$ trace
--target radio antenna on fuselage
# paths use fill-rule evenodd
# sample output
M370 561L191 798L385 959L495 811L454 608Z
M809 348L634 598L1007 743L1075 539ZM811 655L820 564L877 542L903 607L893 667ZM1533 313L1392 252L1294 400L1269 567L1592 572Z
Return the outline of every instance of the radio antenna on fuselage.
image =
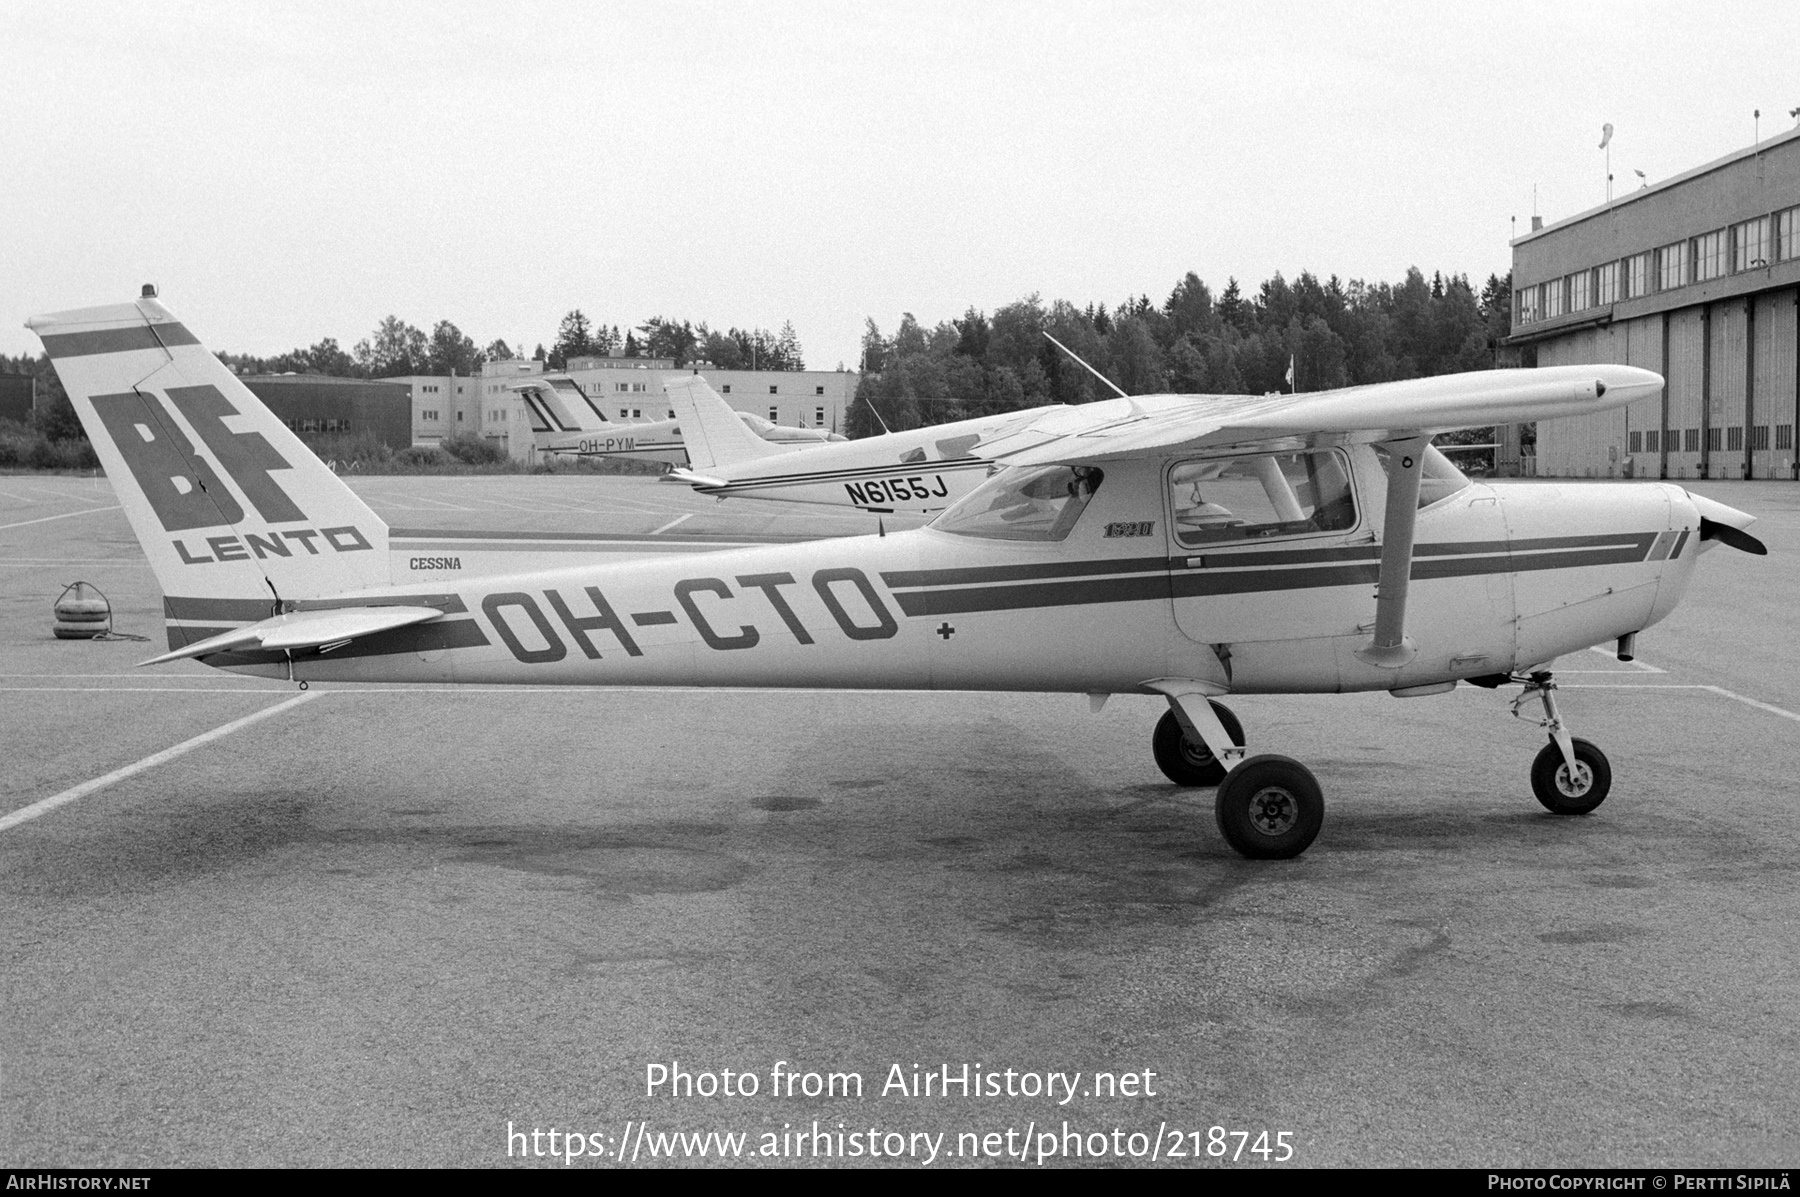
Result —
M884 434L892 434L873 402L872 398L865 397L865 402L870 408L876 419L883 429Z
M1110 388L1120 397L1129 400L1131 396L1062 343L1046 330L1042 334L1072 359Z

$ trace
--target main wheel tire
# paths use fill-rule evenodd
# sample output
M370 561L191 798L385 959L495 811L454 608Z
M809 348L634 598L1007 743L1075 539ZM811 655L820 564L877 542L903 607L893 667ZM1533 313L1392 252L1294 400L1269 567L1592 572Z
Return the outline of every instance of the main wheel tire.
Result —
M1553 740L1536 756L1531 771L1531 784L1538 801L1549 811L1558 815L1584 815L1596 809L1608 795L1611 782L1610 764L1604 753L1589 740L1574 738L1572 745L1578 768L1577 776L1572 778L1560 749Z
M1215 787L1225 778L1226 770L1204 743L1189 741L1174 711L1166 711L1153 733L1153 754L1157 764L1169 779L1179 785L1194 787ZM1245 740L1241 725L1233 712L1219 702L1210 702L1211 706L1234 745L1243 746Z
M1245 759L1226 776L1217 793L1215 811L1220 832L1231 848L1250 859L1287 859L1300 855L1314 840L1322 827L1324 808L1322 792L1313 774L1301 763L1284 755L1266 754Z

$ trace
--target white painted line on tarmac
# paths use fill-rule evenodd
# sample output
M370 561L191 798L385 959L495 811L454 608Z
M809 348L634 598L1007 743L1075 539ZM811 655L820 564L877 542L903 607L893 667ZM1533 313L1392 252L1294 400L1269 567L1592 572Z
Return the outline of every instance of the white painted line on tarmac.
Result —
M320 696L320 692L309 691L218 727L126 766L0 817L0 831L7 830L120 781L173 759L243 728Z
M4 530L88 514L101 511L113 511L121 509L121 505L115 504L110 506L94 508L38 518L4 525L0 525L0 530Z
M253 693L288 693L287 689L236 687L198 687L138 686L104 687L45 686L38 687L0 686L0 692L69 693L230 693L234 694Z
M1651 683L1622 683L1614 685L1594 684L1574 684L1564 688L1575 689L1693 690L1706 691L1800 723L1800 713L1796 713L1777 706L1759 701L1718 686L1701 684Z
M1627 662L1621 661L1620 664L1627 665L1636 671L1657 674L1662 674L1667 672L1640 660L1634 660ZM1615 661L1619 660L1614 650L1610 650L1601 646L1590 646L1589 651ZM1607 671L1571 671L1575 672L1609 672Z
M649 535L659 535L674 528L684 522L692 518L695 513L689 513L680 516L669 522L653 530Z

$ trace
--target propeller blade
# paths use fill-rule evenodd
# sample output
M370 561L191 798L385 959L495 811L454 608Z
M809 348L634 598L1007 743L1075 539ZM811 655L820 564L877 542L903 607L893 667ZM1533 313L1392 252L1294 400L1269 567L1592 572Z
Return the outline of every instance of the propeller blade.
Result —
M1702 541L1713 540L1753 555L1767 555L1767 548L1760 540L1746 532L1721 522L1702 517L1700 524L1700 537Z

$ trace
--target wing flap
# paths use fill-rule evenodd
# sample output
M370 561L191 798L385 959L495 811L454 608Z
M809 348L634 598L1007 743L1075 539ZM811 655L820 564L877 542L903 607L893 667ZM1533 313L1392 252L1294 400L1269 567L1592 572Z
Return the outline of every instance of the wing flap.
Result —
M149 666L221 652L249 649L284 650L316 648L439 618L444 612L431 607L381 606L302 611L276 616L248 626L230 630L140 663Z

